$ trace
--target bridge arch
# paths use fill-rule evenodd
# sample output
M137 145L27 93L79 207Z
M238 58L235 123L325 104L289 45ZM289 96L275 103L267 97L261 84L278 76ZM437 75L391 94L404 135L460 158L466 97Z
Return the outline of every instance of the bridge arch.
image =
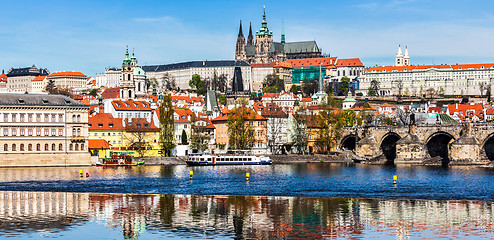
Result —
M449 153L450 143L455 140L454 136L451 134L447 132L442 131L438 131L429 136L425 143L426 143L427 150L430 156L431 157L435 157L440 156L442 159L443 163L445 163L449 162Z
M346 136L342 138L342 139L340 142L340 149L353 150L357 149L356 148L356 144L360 139L359 137L354 134L350 134Z
M383 136L381 140L380 147L381 151L388 161L392 162L395 160L396 156L396 144L399 139L401 139L400 135L394 132L388 132Z
M484 150L487 157L490 161L493 161L494 159L494 133L492 133L486 137L483 142L481 146L483 150Z

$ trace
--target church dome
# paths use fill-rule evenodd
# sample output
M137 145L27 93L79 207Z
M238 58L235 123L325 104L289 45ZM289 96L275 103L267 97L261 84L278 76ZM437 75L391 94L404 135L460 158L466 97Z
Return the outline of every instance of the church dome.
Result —
M144 70L142 68L138 67L134 67L133 70L133 75L136 76L146 76L146 74Z

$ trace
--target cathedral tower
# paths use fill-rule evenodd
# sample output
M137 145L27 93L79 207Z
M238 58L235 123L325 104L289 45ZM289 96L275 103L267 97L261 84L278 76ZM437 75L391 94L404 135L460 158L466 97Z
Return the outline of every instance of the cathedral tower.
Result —
M404 61L404 66L410 66L410 55L409 57L407 46L405 50Z
M404 66L404 57L402 53L401 46L399 45L398 51L395 57L395 66Z
M273 39L272 32L268 30L266 16L265 12L265 8L264 7L263 14L262 25L260 30L256 32L255 53L256 51L256 62L259 63L270 63L268 54L271 47L273 43Z
M255 45L253 36L252 31L252 27L250 22L249 31L249 36L248 34L247 44L248 46Z
M246 53L245 40L242 29L242 24L240 20L239 34L238 32L238 34L236 46L235 60L238 61L245 61L246 59Z

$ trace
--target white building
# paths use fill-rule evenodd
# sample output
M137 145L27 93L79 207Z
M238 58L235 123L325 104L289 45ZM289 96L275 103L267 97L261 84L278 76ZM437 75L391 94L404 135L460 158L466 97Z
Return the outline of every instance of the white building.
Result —
M378 95L384 96L389 95L397 95L401 89L401 94L407 96L417 96L426 94L427 91L432 91L436 94L453 95L480 95L485 94L488 86L492 86L494 82L494 63L486 63L484 64L467 64L445 65L426 65L404 66L395 66L373 67L366 70L365 75L360 78L360 91L366 94L370 87L372 81L377 81L379 85Z
M96 87L100 87L104 86L110 88L115 87L119 87L122 75L121 74L121 70L117 68L106 68L104 74L100 74L96 75Z
M38 69L34 64L32 67L20 68L11 68L7 73L7 82L6 86L8 92L18 92L16 93L32 92L32 82L35 77L40 76L45 76L49 74L49 71L46 69Z

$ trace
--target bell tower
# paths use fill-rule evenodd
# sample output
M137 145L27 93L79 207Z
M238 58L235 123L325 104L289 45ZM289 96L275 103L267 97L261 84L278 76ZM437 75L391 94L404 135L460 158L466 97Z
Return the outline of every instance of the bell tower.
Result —
M256 63L268 63L269 61L268 57L269 51L273 43L273 39L272 32L271 30L270 32L267 26L267 23L265 11L265 7L264 6L263 12L262 25L260 30L256 32L255 53L256 53L255 60Z
M134 99L135 97L135 89L133 73L133 64L137 64L137 60L133 61L129 56L128 47L127 45L125 56L122 65L121 73L120 92L120 97L123 99Z

